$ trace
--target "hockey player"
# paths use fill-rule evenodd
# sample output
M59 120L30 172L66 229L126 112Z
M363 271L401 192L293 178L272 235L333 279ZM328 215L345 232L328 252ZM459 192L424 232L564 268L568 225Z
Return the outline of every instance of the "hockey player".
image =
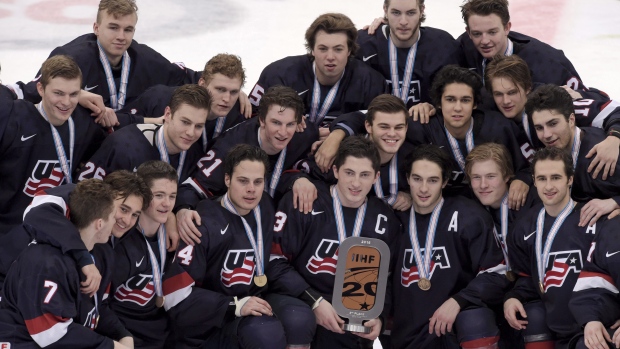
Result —
M255 146L242 144L233 148L228 154L224 162L225 182L228 190L220 200L204 200L196 207L203 223L199 228L202 233L201 242L195 246L182 244L164 281L165 307L171 317L181 347L197 346L219 348L239 347L244 348L285 348L287 343L293 346L307 347L312 337L314 322L310 309L303 304L295 309L295 313L291 319L306 324L306 328L285 334L285 329L292 324L279 321L273 314L272 307L263 297L268 285L277 280L271 275L268 256L275 218L275 211L272 199L263 192L266 185L265 177L269 163L266 152ZM305 336L299 341L292 341L296 337Z
M567 85L573 90L585 88L578 74L572 64L562 52L534 38L512 31L508 6L508 0L469 0L461 6L462 17L466 25L466 32L457 39L462 49L462 65L467 68L474 69L480 76L484 76L486 65L497 55L509 56L514 54L526 61L532 73L532 79L534 83L549 83L557 85Z
M208 119L204 129L201 141L203 146L203 150L206 154L208 144L226 130L245 120L244 115L240 113L239 94L245 82L245 71L239 57L231 54L218 54L207 62L197 85L206 89L210 94L212 101L208 115ZM169 103L176 87L161 85L156 85L145 91L139 98L124 109L125 112L150 118L162 119L165 112L165 108Z
M518 139L521 144L521 150L526 158L531 159L534 153L533 149L538 149L544 146L534 134L531 119L525 112L525 104L533 86L528 65L519 57L514 55L496 58L488 64L485 72L486 88L493 96L497 109L507 118L511 119L519 126L520 132ZM593 171L592 176L597 178L599 171L604 170L602 179L607 179L607 172L612 175L620 150L620 127L617 120L620 116L620 103L611 100L604 92L592 88L586 90L567 90L573 99L573 105L575 109L575 121L577 126L592 126L605 129L608 136L604 141L594 147L586 157L589 158L596 154L588 169L588 173Z
M291 87L301 96L305 105L304 113L310 122L320 126L328 125L336 117L341 114L361 110L366 110L371 100L376 96L385 92L385 79L377 72L354 58L358 48L356 43L357 31L351 20L346 15L335 13L328 13L320 16L310 25L305 35L307 55L287 57L272 63L263 70L249 97L251 103L258 109L263 94L270 86L281 85ZM323 132L322 136L326 136L328 132Z
M0 236L6 234L11 227L21 223L23 213L37 191L58 186L64 183L73 183L77 178L76 169L92 155L104 139L105 133L92 119L86 109L77 106L80 92L81 74L79 67L70 57L59 55L46 60L41 69L42 75L37 84L37 90L41 97L41 103L36 106L27 101L19 100L10 102L0 109L0 172L2 176L0 183Z
M509 207L514 209L522 206L525 202L531 181L531 177L527 161L522 154L516 139L519 130L516 125L497 113L476 109L480 99L481 80L474 72L455 66L447 66L440 71L434 81L431 94L438 109L438 116L432 118L428 124L422 125L417 122L411 122L408 129L407 140L415 145L422 144L435 144L449 149L453 159L453 173L444 194L448 196L463 194L470 194L464 174L465 158L475 145L490 142L502 144L509 150L514 166L516 177L511 183L509 193Z
M312 202L316 197L316 188L309 180L289 171L298 161L306 158L311 146L318 138L317 128L311 122L303 132L295 132L297 126L302 120L303 102L296 92L289 87L275 86L263 95L258 117L248 120L227 132L216 140L211 149L198 161L197 168L193 178L188 178L179 189L179 197L175 208L180 236L188 244L199 242L200 234L193 224L201 225L200 217L194 210L200 199L222 195L226 192L225 175L222 165L225 156L231 148L241 142L259 147L267 152L270 164L268 171L266 189L270 196L278 198L291 187L296 195L295 207L308 213L311 209Z
M392 275L394 326L392 330L392 343L394 348L460 348L497 348L499 335L493 312L488 307L501 303L504 289L508 284L501 250L495 241L493 221L489 214L473 202L461 197L442 197L442 188L447 185L450 174L451 160L447 152L434 145L421 145L412 152L405 165L413 203L409 212L398 212L397 215L406 233L401 235L392 255L395 260L395 271Z
M101 288L92 298L79 291L79 268L71 257L67 256L57 247L36 241L30 244L13 264L7 276L3 291L2 303L3 307L0 313L0 339L17 347L34 347L133 348L133 341L131 336L109 309L101 305L106 295ZM78 184L71 194L69 203L71 220L78 230L82 242L89 251L94 251L95 244L102 244L108 242L115 220L114 202L115 193L110 186L97 179L93 179ZM105 275L111 272L110 264L112 255L108 253L103 259L92 257ZM51 226L47 226L49 232L57 228Z
M140 165L137 170L137 174L148 186L152 192L152 200L140 216L138 223L115 245L115 267L112 280L110 306L134 337L135 348L164 348L169 332L168 320L163 307L164 301L162 287L162 279L173 256L166 251L166 231L165 224L176 200L178 176L174 168L165 162L157 160L150 160Z
M274 230L274 246L272 250L272 272L278 275L270 286L271 290L299 298L311 306L316 316L317 332L313 341L312 348L372 348L372 341L379 335L384 320L377 318L364 323L372 330L369 334L353 333L346 333L340 328L344 321L335 312L331 304L339 245L345 239L350 236L360 236L381 239L390 246L394 243L400 232L400 228L392 211L386 203L375 197L366 197L379 176L380 157L376 147L371 141L362 137L356 136L344 140L338 150L333 170L338 182L331 187L318 183L318 196L310 213L302 213L291 205L293 194L289 193L282 198L278 206Z
M49 57L61 54L68 55L75 59L84 74L84 80L81 86L85 93L81 96L80 104L99 112L100 116L108 118L104 126L113 126L117 125L115 112L136 98L149 87L159 84L178 86L188 81L185 67L180 64L172 63L160 54L146 45L137 43L133 38L136 29L138 8L134 0L100 0L96 20L93 26L93 33L82 35L70 42L53 50ZM11 86L19 96L37 104L40 99L36 92L36 79L25 84L20 82ZM139 119L121 119L122 126L143 121Z
M602 216L608 214L612 217L616 216L619 212L611 212L620 208L620 179L616 176L608 177L605 181L601 178L593 178L587 171L592 160L585 157L594 147L606 138L605 131L599 128L586 127L580 128L575 125L575 116L573 104L571 97L567 91L560 87L552 85L543 85L529 95L525 108L526 115L531 115L533 126L539 140L547 147L553 147L561 149L571 154L573 161L575 176L571 194L574 201L587 203L582 208L579 226L592 225ZM620 161L614 164L616 174L620 172Z
M164 125L144 124L128 126L110 135L82 169L79 180L87 178L104 178L106 174L119 169L133 171L141 164L148 160L161 160L167 162L177 169L178 176L181 181L185 180L192 173L196 163L203 154L201 145L198 141L202 134L211 104L211 99L208 92L198 85L189 84L180 87L175 90L169 104L166 108L164 116L165 121Z
M431 99L428 93L435 74L444 66L450 64L458 64L457 52L458 48L454 39L449 33L439 29L420 26L426 18L424 0L384 0L383 9L386 23L375 30L373 34L366 30L359 30L357 42L360 47L355 56L382 74L387 82L389 91L394 95L402 99L408 107L421 102L431 103Z
M569 305L571 311L578 324L584 328L584 337L579 339L576 348L581 349L586 348L602 348L607 349L620 347L620 331L615 324L620 317L620 304L617 297L620 281L618 273L620 269L618 264L619 260L617 255L620 250L620 242L616 229L608 229L600 232L592 246L584 263L583 268L575 285ZM617 224L617 219L607 224Z
M599 232L609 229L607 219L602 219L591 226L579 226L581 205L571 199L571 187L575 173L570 153L554 147L548 147L537 152L532 162L534 183L543 206L538 205L528 211L524 217L516 222L514 229L508 237L508 248L511 266L514 272L520 275L513 290L506 294L504 306L504 314L511 326L518 330L526 329L523 334L527 348L558 348L568 348L569 340L581 330L575 318L567 310L567 305L584 262L591 252L592 243ZM530 325L529 318L545 317L548 328Z

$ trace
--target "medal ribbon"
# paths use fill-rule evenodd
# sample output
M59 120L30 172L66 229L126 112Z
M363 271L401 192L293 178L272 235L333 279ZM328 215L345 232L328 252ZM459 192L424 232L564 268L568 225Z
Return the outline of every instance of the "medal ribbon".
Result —
M556 218L550 230L544 245L544 250L542 250L542 240L544 231L545 211L546 213L544 206L540 211L537 219L537 223L535 247L538 271L539 281L543 286L543 290L547 290L544 288L545 282L545 271L553 241L564 221L572 211L575 203L571 198L568 203Z
M322 105L319 110L320 97L321 97L320 85L316 76L316 63L313 64L314 82L313 89L312 102L310 116L310 121L316 124L320 124L327 114L336 96L339 86L341 80L344 75L344 69L341 76L335 85L332 86L329 91L324 100Z
M115 84L111 66L109 60L102 47L99 41L97 40L99 51L99 57L104 69L109 90L110 96L110 102L112 109L116 111L123 108L125 103L131 60L127 51L123 52L121 73L120 88L117 95L116 83Z
M161 126L156 133L156 145L158 150L160 154L160 160L170 164L169 154L168 151L164 135L164 126ZM178 180L180 183L184 164L187 153L187 151L181 151L180 156L179 163L177 168Z
M409 235L415 260L418 267L418 273L419 279L425 278L430 279L431 258L433 253L434 240L438 223L438 220L444 201L443 197L440 202L435 207L432 212L428 228L427 228L425 248L424 256L422 258L422 254L419 242L414 208L412 206L410 210Z
M71 166L73 157L75 141L75 127L71 115L68 120L70 142L69 146L70 154L68 160L64 148L60 135L56 128L51 123L43 107L42 102L36 106L42 116L50 125L56 152L63 173L65 177L64 179L67 184L72 182Z
M509 39L507 39L507 47L504 53L504 56L510 56L512 55L514 51L514 47L513 42ZM485 83L485 77L484 79L485 74L486 66L488 59L484 58L482 62L482 78L483 86Z
M534 145L532 138L529 122L527 114L523 110L522 117L522 122L524 129L524 130L531 145Z
M263 240L260 205L258 205L253 209L253 213L256 220L257 228L257 235L256 240L250 226L247 222L244 217L241 216L233 205L227 193L223 196L223 203L225 208L232 213L239 216L242 221L249 241L255 253L256 267L256 276L264 276L264 259Z
M578 159L578 155L580 150L581 142L581 130L579 127L575 127L575 131L573 143L571 152L572 156L573 164L573 168L576 169L576 167Z
M219 136L222 131L226 120L226 116L222 117L218 117L216 123L216 124L213 135L212 137L215 138Z
M462 153L459 146L458 142L448 131L444 126L446 135L450 144L452 152L460 167L463 172L465 171L465 157ZM474 121L472 116L470 125L468 130L466 134L466 143L467 155L474 148L473 129Z
M508 252L507 248L507 244L508 222L508 210L509 212L508 203L508 191L504 196L501 203L500 208L500 217L501 221L500 225L501 235L498 233L496 228L494 226L494 232L496 236L500 237L501 245L500 245L503 253L507 269L507 270L511 270Z
M269 182L269 186L265 187L265 191L267 191L271 197L274 197L275 191L280 178L283 171L284 163L286 156L287 148L285 148L281 151L272 173L272 177ZM260 128L259 128L257 137L258 139L259 147L263 148L262 147L262 141L260 135Z
M332 186L331 192L333 199L333 205L337 228L339 240L340 244L347 238L346 234L346 230L342 206L338 193L336 186ZM363 223L367 206L367 198L364 202L357 210L355 221L352 233L352 236L356 237L360 236Z
M396 153L390 161L389 172L389 177L390 195L387 197L384 196L383 190L381 182L381 176L374 184L374 188L376 196L386 201L389 205L393 205L396 202L398 193L398 184L397 157Z
M409 49L406 61L402 82L402 88L399 87L399 82L397 49L389 35L388 37L389 55L391 79L392 79L392 95L397 96L406 103L408 98L410 85L413 74L414 67L417 51L417 47L422 33L418 30L418 38L415 44Z
M157 233L158 237L158 246L160 257L160 264L158 264L156 256L153 251L148 240L147 239L143 229L140 227L148 249L150 262L152 268L153 282L156 294L159 298L163 296L162 280L166 259L166 230L164 224L160 224L160 226Z
M98 296L95 292L95 295L93 296L95 304L95 313L93 316L95 319L95 328L97 327L99 320L98 300ZM90 254L93 261L93 263L96 267L96 264L94 256L91 254Z

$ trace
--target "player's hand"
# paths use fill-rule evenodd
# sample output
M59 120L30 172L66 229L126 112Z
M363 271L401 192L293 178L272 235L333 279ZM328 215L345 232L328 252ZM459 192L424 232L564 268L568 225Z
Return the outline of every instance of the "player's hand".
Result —
M331 167L340 144L347 134L342 130L338 129L331 133L325 140L316 152L315 155L315 159L316 163L320 169L323 173L327 173Z
M371 328L371 332L367 334L365 333L355 332L351 332L354 334L360 337L373 341L380 335L382 324L381 320L377 318L368 321L364 323L365 328L366 327L370 327Z
M503 309L504 307L504 314L505 318L508 322L511 327L517 330L525 329L528 322L527 320L520 320L516 317L518 312L523 318L527 318L527 315L521 302L515 298L510 298L504 302Z
M605 327L601 322L597 321L591 321L586 324L584 331L584 342L587 348L592 349L609 349L607 343L612 341Z
M369 35L373 35L378 28L383 24L387 24L384 17L376 17L370 25L367 25L362 28L362 30L367 30Z
M119 343L123 345L127 348L133 349L134 347L134 342L133 337L129 336L125 337L123 337L123 338L119 340Z
M179 241L179 236L176 217L172 212L169 212L167 220L165 224L167 240L166 243L166 247L169 252L175 251L177 249Z
M430 121L430 117L436 115L436 110L434 106L429 103L424 102L413 106L409 109L409 113L415 122L419 120L421 124L425 124Z
M410 194L405 192L399 191L397 194L397 198L395 203L392 206L393 209L399 211L405 211L409 210L412 205L412 198Z
M97 267L93 264L89 264L81 268L82 273L84 274L86 278L85 281L81 282L81 292L88 295L90 297L94 296L96 292L99 288L102 277Z
M593 226L599 218L603 215L611 213L615 210L620 208L616 202L612 199L607 199L603 200L599 199L592 199L582 207L580 215L580 220L578 226L585 227L586 225Z
M438 337L452 331L452 327L457 316L460 311L460 307L458 303L452 298L450 298L446 301L438 308L430 319L429 328L429 333L431 334L434 332L436 335Z
M177 226L180 238L188 245L194 246L194 242L200 244L200 239L202 235L199 231L197 227L201 225L201 220L200 216L196 211L187 209L182 209L178 211L176 216L177 220Z
M509 188L508 203L509 208L517 211L525 204L530 187L524 182L517 179L512 181Z
M134 349L132 345L132 347L129 347L120 343L116 341L113 342L114 346L113 349Z
M612 340L616 348L620 348L620 320L617 320L610 328L616 330L613 335Z
M263 299L253 296L248 299L242 307L240 311L241 316L260 316L264 315L271 316L273 315L271 307L268 302Z
M252 106L246 93L242 91L240 91L238 101L239 99L240 107L240 113L243 114L246 119L251 118L252 116Z
M299 133L304 132L305 128L306 130L307 125L305 119L306 121L306 117L302 115L301 122L297 124L296 131L297 132Z
M102 96L84 90L80 90L78 103L83 107L92 111L91 116L95 117L99 117L104 112L106 107L103 101Z
M606 180L609 176L613 176L615 172L615 168L620 150L620 139L613 136L609 136L604 140L597 144L590 150L586 156L586 158L590 158L596 154L596 157L591 162L587 170L588 173L592 173L592 178L596 178L602 170L602 179Z
M310 181L304 177L296 179L292 188L293 194L293 202L294 208L305 214L309 213L312 209L312 205L314 201L318 197L316 186Z
M316 318L317 324L333 332L343 334L345 333L341 327L345 322L337 314L330 303L326 300L322 300L319 304L313 311Z
M562 85L564 86L560 86L568 92L573 100L579 99L584 97L580 94L580 93L574 90L567 85Z
M163 116L155 118L147 117L144 118L144 123L147 124L164 124L165 117Z
M328 127L321 127L318 129L319 133L319 140L323 140L327 139L330 134L330 131Z
M95 122L104 127L112 127L120 125L118 118L114 110L106 107L105 112L95 119Z

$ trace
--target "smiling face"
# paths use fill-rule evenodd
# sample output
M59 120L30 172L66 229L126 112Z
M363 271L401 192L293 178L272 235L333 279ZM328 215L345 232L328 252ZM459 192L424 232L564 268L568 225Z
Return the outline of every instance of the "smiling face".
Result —
M492 78L492 92L495 103L503 115L507 118L512 119L522 114L527 100L527 95L530 91L526 91L520 86L515 84L509 79L502 77Z
M262 144L261 147L268 155L274 155L286 148L296 131L297 123L295 116L295 111L291 108L284 108L279 105L275 104L270 106L265 117L265 120L260 120L260 135Z
M539 160L535 165L533 170L534 180L534 185L536 186L537 192L547 211L551 214L560 212L567 204L570 199L570 187L573 181L572 177L568 178L565 172L564 162L560 160Z
M372 165L372 161L368 158L359 158L352 156L348 156L342 165L338 169L334 164L333 168L334 176L338 181L336 185L338 193L342 206L354 208L360 207L364 202L369 192L379 176L379 172L375 172Z
M575 118L574 114L571 114L568 121L566 119L563 115L553 110L543 110L539 111L534 111L531 117L539 140L544 143L546 147L555 147L561 149L570 150L572 146L575 129Z
M153 194L153 198L149 206L142 216L146 216L145 218L150 219L158 223L162 224L166 223L169 214L172 210L176 201L177 191L177 182L164 178L160 178L152 181L150 188Z
M190 148L192 144L196 142L200 137L204 128L208 113L206 109L201 109L182 103L172 116L170 107L166 107L164 117L165 121L164 126L164 135L169 154L177 154Z
M410 47L414 44L418 37L420 24L420 20L424 10L424 6L420 7L417 0L391 0L388 7L384 6L384 13L390 28L390 35L394 43L398 47Z
M329 34L322 29L315 34L315 44L312 49L311 53L314 58L316 67L315 74L320 84L329 86L334 85L340 78L346 66L351 51L347 43L347 35L340 32Z
M80 79L74 79L68 80L61 77L57 77L50 80L44 88L40 81L37 84L37 90L42 99L41 103L46 114L51 124L55 126L59 126L65 123L69 118L77 106L80 92Z
M469 127L471 121L473 110L476 107L474 103L474 94L472 89L469 85L461 83L450 83L445 86L441 99L441 108L443 116L444 124L450 133L454 136L465 133Z
M475 195L483 205L495 208L499 208L502 200L505 194L508 190L508 184L509 178L504 178L501 172L499 165L494 161L489 159L484 161L477 161L473 163L469 176L471 185Z
M416 212L422 214L426 214L431 213L442 197L442 190L448 182L442 183L442 172L440 167L437 163L424 159L413 162L410 175L407 180L410 187L410 191L413 201L413 206Z
M407 130L407 126L406 115L403 113L386 113L378 111L374 114L372 126L366 120L365 124L366 130L369 136L378 148L382 164L390 160L398 151L404 142Z
M232 175L225 174L225 183L228 188L228 196L239 214L243 216L247 214L259 204L263 194L265 183L265 174L266 170L264 164L259 161L243 160L233 168Z
M220 73L215 73L207 83L201 78L199 81L199 85L206 88L210 93L212 102L210 111L209 112L209 119L212 120L219 117L226 117L238 100L240 91L242 84L242 80L240 77L230 78Z
M119 196L115 201L115 223L112 229L112 235L117 238L121 238L126 232L134 226L141 213L142 205L142 198L135 195L131 195L125 198Z
M100 18L100 22L95 22L93 26L93 30L111 64L115 67L121 60L123 55L132 43L133 38L137 21L137 17L136 13L123 16L116 17L105 11L99 14Z
M506 49L509 31L512 23L508 22L505 27L502 23L501 19L497 14L481 15L474 14L469 17L466 30L475 47L484 58L491 59L497 55L503 55Z

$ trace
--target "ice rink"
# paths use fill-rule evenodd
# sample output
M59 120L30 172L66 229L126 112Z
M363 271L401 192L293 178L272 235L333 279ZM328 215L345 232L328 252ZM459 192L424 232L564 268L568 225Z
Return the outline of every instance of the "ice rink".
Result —
M247 72L246 93L252 88L264 66L284 56L304 54L304 31L319 13L340 12L349 15L358 27L368 24L374 18L382 15L382 0L190 0L181 1L161 0L138 0L139 18L135 39L152 47L172 61L179 61L196 70L201 70L207 60L215 54L223 52L238 54L242 59ZM620 99L620 0L511 0L512 29L538 38L564 51L576 68L585 84L608 92L612 98ZM40 65L53 48L67 42L77 36L92 31L98 0L0 0L0 79L6 83L33 79ZM459 7L461 0L426 0L427 25L446 30L456 38L465 30Z

